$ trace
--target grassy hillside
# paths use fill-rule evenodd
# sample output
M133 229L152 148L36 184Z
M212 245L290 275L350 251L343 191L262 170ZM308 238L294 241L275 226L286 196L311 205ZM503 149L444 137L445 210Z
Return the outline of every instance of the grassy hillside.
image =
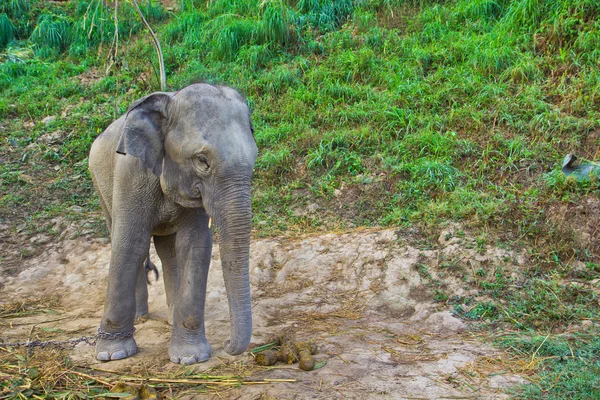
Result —
M599 356L596 340L580 340L575 349L589 356L569 359L568 365L559 362L569 337L560 336L565 329L587 321L597 322L600 314L595 280L600 272L600 207L598 178L580 182L562 175L559 164L569 151L590 160L600 160L600 4L595 0L480 0L432 1L366 0L212 1L184 0L166 4L141 1L142 9L162 41L169 87L175 90L193 81L223 82L240 90L250 102L260 152L253 185L254 218L257 236L372 226L414 227L427 235L439 235L440 226L453 221L474 232L480 245L525 246L532 266L528 271L483 271L478 287L489 302L439 296L462 316L523 330L532 349L548 334L557 334L543 343L552 358L545 363L539 392L524 395L584 398L598 388ZM159 88L154 50L130 4L119 2L118 49L115 53L114 4L104 7L101 0L46 3L40 0L9 0L0 4L0 195L1 225L21 239L40 232L58 236L72 220L80 233L105 234L87 170L87 153L95 137L136 99ZM589 383L578 388L550 383L571 373ZM26 257L36 250L30 246L17 247ZM580 338L596 334L593 328L581 329Z

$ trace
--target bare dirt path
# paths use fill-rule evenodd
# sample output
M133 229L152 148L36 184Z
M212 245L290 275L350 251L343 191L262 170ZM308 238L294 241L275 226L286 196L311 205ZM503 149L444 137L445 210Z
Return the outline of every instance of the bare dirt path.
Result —
M477 251L464 244L469 240L454 240L451 233L443 232L435 249L423 250L403 239L392 230L379 230L317 236L298 239L275 239L255 240L252 245L251 273L254 323L253 342L261 345L276 335L290 333L303 340L314 339L319 345L318 360L326 360L327 364L319 370L305 372L292 365L279 365L275 368L256 367L249 353L233 358L223 351L223 344L229 333L229 316L217 245L214 252L209 280L206 311L207 337L213 348L213 356L208 362L192 367L197 371L241 374L263 379L297 379L294 383L245 386L212 393L186 392L184 398L258 399L263 398L292 399L505 399L507 387L524 379L510 374L481 374L475 367L480 359L505 357L500 351L485 344L460 320L454 317L443 304L434 302L431 288L424 281L422 265L433 265L448 255L467 257L482 265L518 259L519 255L492 248ZM11 341L31 337L60 339L94 334L101 317L111 245L82 239L65 242L26 262L18 275L2 277L4 285L0 293L0 302L60 296L59 313L0 320L0 338ZM136 326L137 356L124 360L102 364L95 360L92 346L79 345L71 352L75 364L126 372L175 370L181 367L170 363L167 353L170 329L166 322L167 313L163 282L159 281L149 287L150 316ZM458 279L454 284L453 292L464 292ZM160 260L153 253L152 258L160 269Z

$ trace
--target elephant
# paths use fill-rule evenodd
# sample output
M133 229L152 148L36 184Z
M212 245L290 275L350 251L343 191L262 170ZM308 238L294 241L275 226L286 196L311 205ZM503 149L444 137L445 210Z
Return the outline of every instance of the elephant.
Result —
M176 92L155 92L134 102L124 114L95 139L89 154L89 167L110 234L112 246L105 302L96 345L96 358L103 361L118 360L134 355L138 350L133 335L135 317L148 312L145 264L148 259L151 237L162 264L167 302L172 328L172 336L168 351L171 362L185 364L207 361L211 355L211 348L205 337L204 312L208 271L211 258L213 237L211 226L212 220L219 234L220 252L231 323L230 338L225 341L224 349L231 355L242 354L249 345L252 332L252 320L249 275L249 259L252 211L250 185L257 153L249 107L243 96L230 87L197 82Z

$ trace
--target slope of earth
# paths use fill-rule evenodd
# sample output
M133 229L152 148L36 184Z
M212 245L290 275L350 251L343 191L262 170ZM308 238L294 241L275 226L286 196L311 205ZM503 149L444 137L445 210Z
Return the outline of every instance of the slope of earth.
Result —
M232 373L260 379L295 379L295 382L245 386L215 393L220 398L275 398L364 399L369 398L424 399L462 398L503 399L506 388L525 379L507 372L496 370L483 373L477 366L483 361L506 359L506 354L485 344L483 339L468 332L465 323L453 316L442 303L436 303L428 281L419 270L424 265L433 266L448 253L465 255L481 263L500 264L523 263L523 255L491 247L480 253L464 244L469 241L445 240L447 232L443 232L438 249L426 249L392 229L317 236L293 240L280 238L258 240L252 244L251 275L254 323L253 343L268 343L272 337L286 333L302 340L314 339L320 348L315 358L328 364L312 372L301 371L295 366L257 367L248 353L238 357L230 357L223 350L223 343L229 332L228 309L217 245L214 250L208 286L206 313L207 338L213 347L213 356L208 362L194 366L194 371L202 373ZM42 255L26 262L19 275L2 277L5 283L0 298L30 300L60 296L55 308L62 310L58 315L37 315L1 320L2 339L9 342L26 338L59 339L94 334L101 316L111 245L91 240L74 240L46 250ZM169 362L167 351L170 329L166 321L167 311L162 280L150 285L150 315L137 324L136 338L139 348L138 355L125 360L107 363L95 361L93 348L81 343L70 354L73 363L91 369L106 369L129 374L144 371L148 377L182 368ZM212 392L188 387L184 393L175 385L166 395L204 396ZM460 279L446 288L450 293L464 293Z
M429 239L417 249L444 247L438 258L416 264L417 272L438 307L448 303L459 317L484 322L483 330L519 330L503 344L513 353L529 354L531 367L539 369L538 385L527 385L525 398L593 399L600 386L599 292L600 282L600 179L578 180L563 176L559 163L569 151L588 161L600 160L600 3L596 0L342 0L338 1L188 0L160 2L155 0L139 2L162 43L170 91L199 80L232 85L245 95L252 109L259 153L253 183L254 236L263 237L382 226L420 229ZM159 89L153 49L130 2L14 0L0 2L0 273L8 291L27 267L48 262L48 253L61 239L107 236L87 168L87 154L94 139L135 100ZM420 307L408 301L399 308L376 278L367 289L376 294L360 315L416 319ZM486 259L489 246L527 249L526 253L498 261ZM294 269L289 276L301 290L316 278ZM457 222L470 229L473 238L466 240L461 229L449 229L441 236L438 227ZM50 336L61 324L33 329L33 334ZM352 311L352 289L342 298ZM101 294L92 291L85 301L101 300ZM263 282L262 286L277 291L279 283ZM25 313L10 308L4 315L21 316ZM76 285L82 278L75 273L67 283ZM36 283L33 301L45 290ZM19 299L12 291L2 300ZM318 300L326 293L311 292Z

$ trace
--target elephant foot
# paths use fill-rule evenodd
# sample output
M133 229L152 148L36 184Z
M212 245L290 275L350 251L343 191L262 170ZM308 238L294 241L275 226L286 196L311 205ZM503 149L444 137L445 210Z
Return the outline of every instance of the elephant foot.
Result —
M137 348L135 340L131 337L127 337L127 338L110 340L99 338L96 344L97 359L103 361L119 360L133 355L137 353Z
M167 320L167 324L171 326L173 326L173 308L170 306L168 310Z
M202 339L200 340L195 340L195 343L185 343L182 341L175 341L173 340L169 348L169 352L170 360L174 363L188 365L207 361L211 355L211 349L210 345L206 339Z
M141 306L136 307L136 311L135 318L137 320L148 315L149 312L147 304L144 306L139 307Z
M149 318L149 314L145 313L147 314L143 314L140 316L139 317L136 313L136 317L134 321L134 325L138 325L143 323L147 321Z

